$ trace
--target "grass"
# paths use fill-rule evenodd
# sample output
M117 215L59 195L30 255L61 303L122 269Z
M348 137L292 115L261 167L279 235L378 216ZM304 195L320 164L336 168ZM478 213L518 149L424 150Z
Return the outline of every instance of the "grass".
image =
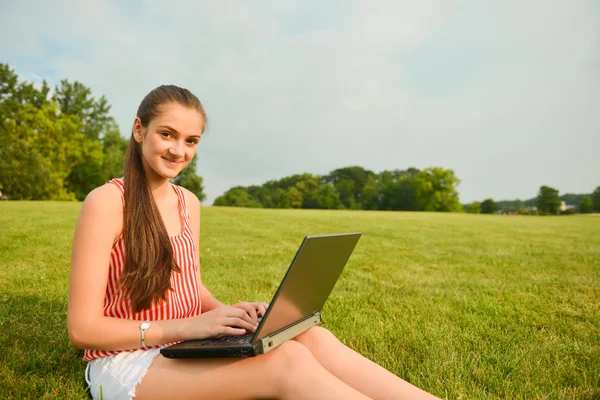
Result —
M475 215L344 211L266 210L205 207L202 212L201 255L203 281L221 301L232 303L243 300L269 301L304 235L362 230L363 236L323 311L324 324L346 344L409 381L445 399L600 399L600 218L580 216L560 217L510 217ZM81 203L37 202L1 202L0 211L0 398L84 398L82 354L70 345L66 331L66 310L71 240Z

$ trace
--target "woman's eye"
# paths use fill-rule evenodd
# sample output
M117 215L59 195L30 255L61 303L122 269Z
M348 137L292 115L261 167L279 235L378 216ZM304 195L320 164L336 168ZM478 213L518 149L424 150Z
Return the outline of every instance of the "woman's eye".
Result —
M192 139L188 141L190 142L188 143L193 144L198 144L199 140L197 139Z
M160 134L164 137L170 137L171 135L171 133L169 132L163 132Z

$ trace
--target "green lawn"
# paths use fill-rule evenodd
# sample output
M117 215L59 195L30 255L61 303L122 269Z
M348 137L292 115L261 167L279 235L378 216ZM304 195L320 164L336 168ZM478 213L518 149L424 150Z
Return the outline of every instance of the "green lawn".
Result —
M333 331L343 342L407 380L443 398L461 399L600 399L600 216L521 217L445 214L348 211L269 210L207 207L203 209L201 257L203 281L221 301L232 303L242 300L269 301L304 235L362 230L363 236L323 311L324 326ZM81 203L37 202L0 202L0 398L84 398L81 354L69 344L66 329L66 309L71 239Z

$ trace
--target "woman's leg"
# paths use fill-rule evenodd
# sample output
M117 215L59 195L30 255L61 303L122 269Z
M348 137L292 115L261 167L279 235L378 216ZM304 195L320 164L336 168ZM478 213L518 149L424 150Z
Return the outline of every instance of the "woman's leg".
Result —
M362 393L374 399L435 399L438 398L405 381L341 343L330 331L321 327L315 326L294 339L307 347L320 364L338 378Z
M305 346L295 341L288 341L264 355L241 359L199 359L175 360L158 356L139 385L136 390L136 400L157 399L242 399L264 398L301 399L369 399L337 378L320 365Z

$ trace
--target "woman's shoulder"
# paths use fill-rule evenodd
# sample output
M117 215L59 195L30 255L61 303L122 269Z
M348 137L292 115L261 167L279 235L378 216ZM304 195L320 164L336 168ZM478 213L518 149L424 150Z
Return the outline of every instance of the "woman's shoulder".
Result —
M84 201L84 208L91 209L101 212L115 213L121 211L122 213L123 203L121 189L114 184L111 183L107 183L89 192Z
M194 193L187 189L181 186L176 185L182 192L184 196L186 203L189 209L193 208L200 209L200 201L196 195Z
M80 222L82 231L92 230L97 237L108 235L113 239L113 246L121 232L123 224L123 202L120 189L112 184L108 183L89 192L83 203L80 216Z

